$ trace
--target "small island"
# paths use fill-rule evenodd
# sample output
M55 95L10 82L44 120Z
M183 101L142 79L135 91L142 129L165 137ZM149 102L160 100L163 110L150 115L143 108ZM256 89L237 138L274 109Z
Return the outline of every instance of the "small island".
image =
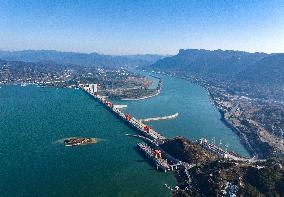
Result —
M81 138L71 137L73 138L68 138L64 140L64 145L67 146L76 146L83 145L92 144L97 142L95 138Z

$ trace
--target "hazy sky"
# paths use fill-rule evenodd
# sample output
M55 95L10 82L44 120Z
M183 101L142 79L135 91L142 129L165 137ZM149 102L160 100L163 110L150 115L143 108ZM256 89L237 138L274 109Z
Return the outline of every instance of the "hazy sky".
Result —
M0 50L40 49L52 49L64 51L96 52L108 54L139 54L144 53L175 54L181 48L229 49L251 51L284 52L284 0L210 0L95 0L91 1L84 0L0 0Z

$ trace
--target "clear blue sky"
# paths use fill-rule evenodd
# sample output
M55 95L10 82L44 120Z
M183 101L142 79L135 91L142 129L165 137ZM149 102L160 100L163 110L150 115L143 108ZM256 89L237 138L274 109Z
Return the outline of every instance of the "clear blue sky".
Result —
M108 54L142 54L146 53L175 54L181 48L229 49L251 51L278 52L284 52L284 0L190 0L95 0L91 1L85 0L0 0L0 50L42 49L52 49L64 51L96 52Z

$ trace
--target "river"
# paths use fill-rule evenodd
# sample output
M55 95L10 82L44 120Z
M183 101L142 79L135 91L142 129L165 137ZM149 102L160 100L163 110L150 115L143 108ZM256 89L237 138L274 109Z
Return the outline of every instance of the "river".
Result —
M249 154L240 141L237 135L221 121L221 115L220 113L211 100L208 91L198 85L196 85L185 80L163 75L156 75L161 78L163 82L162 91L158 96L150 98L151 99L132 101L126 101L112 100L113 102L127 105L128 107L122 111L133 114L136 118L141 119L152 117L166 116L179 113L176 119L148 122L146 123L151 126L160 133L167 137L183 136L191 140L196 140L203 137L206 138L217 145L219 145L225 149L232 150L243 156L249 156ZM146 73L139 71L139 73L148 76L150 76Z
M1 196L170 196L170 192L164 187L165 182L174 186L175 180L171 173L156 172L135 149L138 139L125 136L126 133L135 133L131 129L91 98L81 91L72 89L40 88L33 86L22 87L18 86L3 86L0 90L0 166L0 190ZM210 139L215 138L216 142L222 139L222 144L229 144L229 148L243 155L247 155L246 151L235 134L221 122L220 114L210 101L208 92L199 86L190 83L186 81L162 75L163 85L161 94L146 100L132 101L116 101L115 104L125 104L129 106L124 110L139 118L143 118L175 114L177 111L180 115L175 119L152 122L148 122L152 127L167 137L173 137L177 135L181 135L193 140L203 137ZM98 144L76 147L65 147L62 143L62 139L73 136L98 138Z
M128 133L135 133L133 131L94 100L80 90L48 88L38 88L34 86L3 86L0 90L0 166L0 196L25 196L29 197L36 196L97 196L101 197L132 196L170 196L169 190L164 187L165 182L174 186L175 180L172 174L159 173L135 151L136 144L139 140L124 135ZM71 136L99 138L97 144L75 147L65 147L62 143L63 139Z

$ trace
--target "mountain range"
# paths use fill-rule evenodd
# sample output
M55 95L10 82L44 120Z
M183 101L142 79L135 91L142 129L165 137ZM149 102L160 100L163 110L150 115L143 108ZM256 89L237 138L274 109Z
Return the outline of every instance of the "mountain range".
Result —
M181 49L178 54L170 57L166 57L145 68L160 71L172 73L178 73L181 75L192 75L199 76L217 83L222 82L233 84L233 87L237 87L247 92L252 91L252 89L262 96L271 96L271 94L279 99L284 99L284 54L280 53L279 54L253 53L229 50L215 50L213 51L201 49L186 49L188 50Z
M63 52L52 50L25 50L21 51L0 51L0 59L11 61L37 62L48 61L53 61L59 64L72 64L82 66L110 67L116 67L127 66L131 67L136 66L145 66L153 63L159 59L165 57L161 55L148 54L144 55L132 55L118 56L106 55L95 53L87 53L67 52Z
M182 75L192 75L208 79L214 83L224 83L226 87L230 82L230 87L238 92L251 92L256 96L267 97L280 100L284 98L284 54L252 53L242 51L224 50L214 50L214 51L202 49L180 49L177 55L171 56L165 56L152 54L140 55L126 55L120 56L106 55L95 53L62 52L53 50L35 50L13 51L0 51L0 59L11 61L38 62L54 62L54 64L83 66L106 67L138 67L173 73L178 73Z

